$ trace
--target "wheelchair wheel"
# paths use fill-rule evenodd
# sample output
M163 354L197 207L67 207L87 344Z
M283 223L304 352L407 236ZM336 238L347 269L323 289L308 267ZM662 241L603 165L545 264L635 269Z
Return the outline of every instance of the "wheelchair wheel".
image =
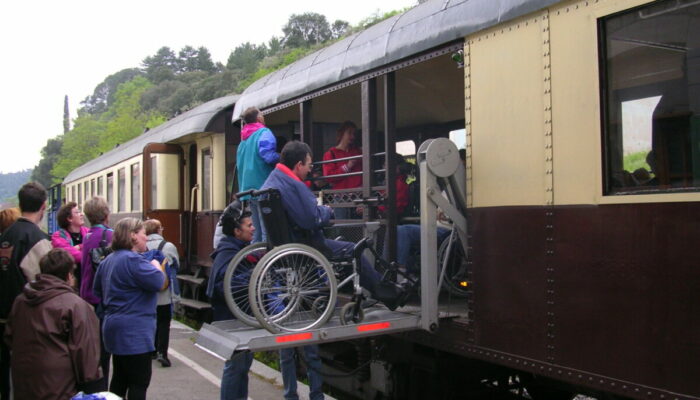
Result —
M303 331L316 328L324 324L332 315L337 297L337 284L334 272L328 260L318 251L306 245L293 243L277 247L266 254L258 263L253 272L249 289L249 298L252 312L264 328L273 333ZM321 297L325 297L326 301L315 301Z
M266 248L266 243L255 243L245 247L239 251L229 264L224 275L224 297L229 308L236 318L248 325L252 327L260 328L261 325L252 313L248 297L250 278L258 260L262 257Z
M358 310L357 314L355 314L354 310L356 303L352 302L347 303L341 308L339 316L342 325L355 324L360 323L364 318L364 310L360 307Z
M466 297L468 293L468 270L467 261L462 247L459 242L450 236L442 242L438 250L438 269L441 274L444 265L447 269L443 281L443 288L453 295L459 297ZM449 250L449 254L447 254L450 243L452 244Z

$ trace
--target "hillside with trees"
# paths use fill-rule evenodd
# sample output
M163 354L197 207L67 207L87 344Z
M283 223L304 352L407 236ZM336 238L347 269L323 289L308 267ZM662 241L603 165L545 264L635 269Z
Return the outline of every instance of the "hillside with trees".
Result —
M256 80L346 36L364 29L405 9L382 14L374 14L354 26L345 21L337 20L331 23L321 14L314 13L292 14L282 29L283 37L273 37L263 43L243 43L232 50L225 64L213 61L207 48L186 46L178 51L165 47L160 48L155 54L145 57L140 66L121 70L107 77L80 104L77 117L73 119L73 128L69 130L69 117L66 97L64 107L64 133L48 140L41 152L42 157L31 177L47 186L58 183L75 168L122 143L131 139L179 114L207 101L230 94L241 93Z
M3 208L17 205L17 193L22 185L23 185L29 181L32 170L24 170L17 172L4 174L0 174L0 209Z

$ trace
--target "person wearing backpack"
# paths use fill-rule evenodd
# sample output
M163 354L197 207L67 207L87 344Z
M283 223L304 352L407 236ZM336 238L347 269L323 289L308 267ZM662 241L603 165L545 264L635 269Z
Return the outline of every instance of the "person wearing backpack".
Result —
M100 305L100 298L93 294L93 282L99 263L100 253L103 259L111 250L110 246L112 241L113 231L108 225L110 210L104 198L96 196L87 201L83 207L84 213L91 225L83 240L81 263L83 267L81 271L80 297L93 306L100 321L100 327L103 323L103 314ZM101 355L100 364L104 373L101 385L102 390L107 390L111 356L105 349L100 328L101 348Z
M179 254L177 248L173 243L166 241L162 235L164 230L160 221L156 219L151 219L144 221L144 230L148 238L146 247L150 250L160 250L166 258L169 267L166 269L171 284L165 289L158 293L156 313L157 318L155 344L157 355L157 361L164 367L170 367L171 363L168 358L169 336L170 323L172 318L173 304L177 302L179 298L179 291L176 284L177 280L177 272L179 268Z
M34 281L36 276L39 272L39 260L52 249L48 235L41 230L38 225L42 219L46 208L47 194L45 188L40 184L33 181L22 186L18 193L19 206L21 211L21 217L5 231L0 236L0 287L0 338L4 332L6 321L15 299L21 292L26 283ZM10 399L10 353L4 341L0 340L0 400Z

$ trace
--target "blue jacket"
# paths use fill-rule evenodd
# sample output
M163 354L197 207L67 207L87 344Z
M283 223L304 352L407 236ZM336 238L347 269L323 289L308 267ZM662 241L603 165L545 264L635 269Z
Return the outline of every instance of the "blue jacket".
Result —
M227 320L235 318L228 307L225 301L223 283L224 285L224 276L228 265L240 250L249 244L226 234L221 240L217 248L212 254L213 263L211 273L207 287L206 293L210 300L213 310L213 321Z
M280 190L283 207L290 219L291 227L296 227L311 231L313 242L321 242L325 240L322 228L330 225L330 220L333 215L332 209L328 206L318 205L316 197L306 185L295 177L291 171L284 165L278 164L263 184L261 189L274 188Z
M237 151L237 163L239 190L243 191L251 189L259 189L273 168L274 164L279 160L279 154L275 152L276 148L276 140L270 129L264 127L257 130L239 144Z
M143 257L139 254L128 250L118 250L107 257L100 264L95 277L93 293L100 298L104 309L104 323L102 329L105 347L108 352L119 355L141 354L154 351L154 340L156 324L156 305L157 293L163 285L165 280L163 273L152 265Z

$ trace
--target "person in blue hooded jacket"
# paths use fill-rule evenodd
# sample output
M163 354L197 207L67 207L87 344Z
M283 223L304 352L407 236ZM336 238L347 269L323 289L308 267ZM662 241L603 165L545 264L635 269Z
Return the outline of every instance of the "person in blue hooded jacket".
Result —
M212 254L213 262L212 269L208 284L206 293L210 300L213 311L213 321L229 320L235 318L227 306L224 295L224 277L228 265L238 252L250 243L256 230L251 219L251 213L245 210L239 202L235 201L227 207L221 217L221 221L223 237ZM220 396L221 400L248 399L248 374L254 355L250 352L241 352L234 354L231 360L225 362L222 378Z
M241 119L245 123L241 131L241 142L238 147L236 158L238 175L239 191L246 191L252 189L259 189L273 169L279 159L279 155L276 151L276 138L270 129L265 126L265 120L261 111L255 107L250 107L243 112ZM265 229L260 216L258 205L256 199L251 199L250 206L253 224L256 229L253 239L253 243L266 241ZM247 197L239 200L247 200Z

